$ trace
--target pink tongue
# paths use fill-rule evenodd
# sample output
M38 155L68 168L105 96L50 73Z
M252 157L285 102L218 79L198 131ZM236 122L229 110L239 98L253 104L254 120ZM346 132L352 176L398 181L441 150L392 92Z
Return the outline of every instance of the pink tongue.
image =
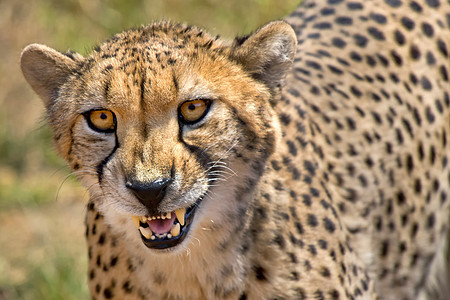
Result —
M176 214L172 213L171 219L160 219L150 220L147 222L151 231L154 233L159 234L168 233L172 227L174 223L175 219L175 215Z

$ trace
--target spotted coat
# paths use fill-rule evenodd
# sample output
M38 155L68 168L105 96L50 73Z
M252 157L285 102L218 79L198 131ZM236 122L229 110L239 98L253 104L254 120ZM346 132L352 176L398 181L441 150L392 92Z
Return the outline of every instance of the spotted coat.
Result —
M450 37L450 4L439 0L404 1L400 0L305 0L285 21L271 22L250 35L229 41L210 35L197 27L161 22L121 33L102 44L87 58L75 53L61 53L42 45L30 45L23 51L21 65L25 77L45 103L57 150L89 190L91 197L87 207L86 228L89 262L89 289L94 299L448 299L447 256L450 179L448 134L450 129L448 72ZM181 208L187 208L186 225L181 224L183 241L169 242L172 236L146 238L134 225L146 228L177 221L159 221L147 219L168 213L172 217ZM200 117L189 123L182 106L193 101L205 109ZM100 129L92 115L93 111L102 113L102 119L112 118L106 130Z

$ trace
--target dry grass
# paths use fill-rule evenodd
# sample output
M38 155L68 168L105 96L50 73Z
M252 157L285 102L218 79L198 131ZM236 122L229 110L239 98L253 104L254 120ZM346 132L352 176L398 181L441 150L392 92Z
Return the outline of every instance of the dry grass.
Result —
M230 37L249 32L265 22L282 17L294 8L299 0L86 0L0 0L0 206L0 295L0 299L87 299L86 278L86 259L83 235L83 214L87 195L73 178L65 179L69 172L61 159L57 157L51 148L51 134L42 121L43 107L22 77L18 63L21 49L29 43L43 43L64 51L70 48L86 55L92 47L113 33L157 19L168 18L205 27L215 34Z

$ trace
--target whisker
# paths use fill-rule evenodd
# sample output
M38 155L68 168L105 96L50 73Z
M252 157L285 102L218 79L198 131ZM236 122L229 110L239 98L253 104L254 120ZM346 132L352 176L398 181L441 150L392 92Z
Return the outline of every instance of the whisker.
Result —
M82 170L78 171L72 172L65 176L63 180L62 181L59 186L55 197L55 201L58 201L59 195L63 185L71 176L75 176L75 175L84 173L88 173L88 174L92 172L92 171L85 170Z
M194 236L195 241L196 239L198 243L198 246L202 246L201 245L200 239L199 239L195 237Z

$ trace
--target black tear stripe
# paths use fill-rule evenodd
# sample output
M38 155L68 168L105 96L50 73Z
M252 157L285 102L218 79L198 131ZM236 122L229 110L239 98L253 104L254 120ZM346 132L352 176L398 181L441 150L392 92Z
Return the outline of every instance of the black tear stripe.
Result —
M207 167L208 163L212 161L211 157L204 152L204 150L197 146L188 144L187 142L183 140L182 133L182 129L183 125L179 125L179 131L178 138L179 142L183 144L184 147L195 156L197 160L204 168L208 169Z
M102 183L103 175L104 168L108 162L109 162L113 155L119 147L120 146L118 140L117 133L115 133L115 146L111 153L106 157L101 162L97 167L97 171L99 184L101 184Z
M175 159L173 159L171 168L170 173L170 178L173 180L175 180L175 174L176 176L175 171L176 173L175 164Z
M144 109L145 105L145 89L146 75L145 70L142 74L142 79L140 83L140 101L142 109Z
M109 95L111 82L111 78L109 78L105 80L103 92L104 92L104 97L106 101L109 99Z
M179 89L179 85L178 80L176 76L175 71L172 71L172 77L176 93L178 96Z
M72 153L73 149L71 148L73 148L74 140L73 133L73 129L75 125L75 123L73 123L69 130L70 138L71 142L70 143L69 151L68 149L67 155L69 158L69 160L71 160L70 157Z

